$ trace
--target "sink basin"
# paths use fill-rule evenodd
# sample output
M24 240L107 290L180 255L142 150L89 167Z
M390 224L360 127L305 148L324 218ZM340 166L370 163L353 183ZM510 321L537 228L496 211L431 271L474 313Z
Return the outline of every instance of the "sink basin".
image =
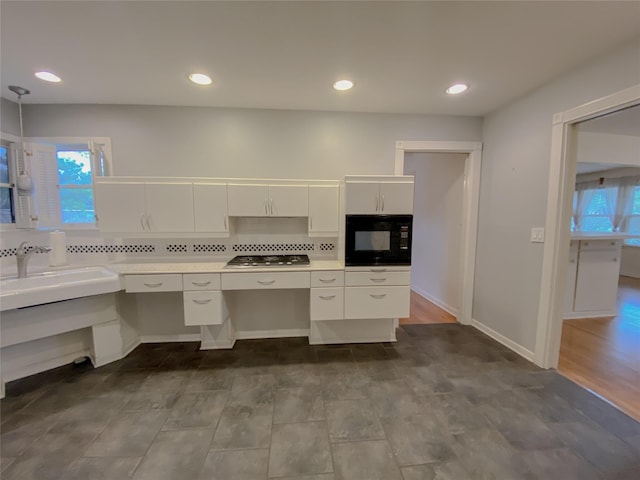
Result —
M80 268L39 273L34 273L25 278L19 278L13 277L0 279L0 310L7 310L93 295L118 291L122 288L119 275L103 267L85 267Z

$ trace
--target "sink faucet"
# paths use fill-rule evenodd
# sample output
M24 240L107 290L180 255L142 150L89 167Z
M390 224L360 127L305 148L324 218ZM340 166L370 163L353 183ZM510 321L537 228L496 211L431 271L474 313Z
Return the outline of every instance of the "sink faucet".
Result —
M51 248L44 246L35 246L30 249L29 250L27 246L28 242L26 241L20 244L16 251L17 262L18 278L23 278L27 277L27 265L28 261L32 254L37 253L43 253L50 252Z

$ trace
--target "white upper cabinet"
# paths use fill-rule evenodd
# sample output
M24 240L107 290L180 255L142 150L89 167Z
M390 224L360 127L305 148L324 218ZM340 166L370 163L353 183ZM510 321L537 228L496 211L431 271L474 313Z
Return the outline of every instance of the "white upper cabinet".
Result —
M339 228L339 187L336 185L310 185L308 195L309 236L322 236L337 235Z
M227 184L193 184L193 194L195 229L196 232L229 233L227 211Z
M191 183L145 183L145 190L147 218L146 224L150 232L194 232L194 218L193 187Z
M193 194L191 183L152 183L136 182L124 183L96 182L95 190L98 225L102 232L128 232L133 233L144 232L151 233L155 232L180 233L194 231Z
M267 185L263 184L253 185L228 184L228 208L229 216L242 216L261 217L268 216L291 217L308 216L308 185Z
M413 182L402 182L386 181L382 182L368 181L346 181L345 188L345 210L347 214L413 214L413 200L414 186Z
M120 183L96 182L94 188L97 222L100 231L107 232L147 232L144 221L146 212L144 184L138 183Z

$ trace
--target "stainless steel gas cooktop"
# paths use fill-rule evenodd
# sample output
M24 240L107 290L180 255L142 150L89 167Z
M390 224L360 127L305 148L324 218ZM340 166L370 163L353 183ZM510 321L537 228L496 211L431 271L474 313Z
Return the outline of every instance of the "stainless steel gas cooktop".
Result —
M226 264L226 268L276 267L301 266L311 264L308 255L253 255L251 256L237 256L232 259Z

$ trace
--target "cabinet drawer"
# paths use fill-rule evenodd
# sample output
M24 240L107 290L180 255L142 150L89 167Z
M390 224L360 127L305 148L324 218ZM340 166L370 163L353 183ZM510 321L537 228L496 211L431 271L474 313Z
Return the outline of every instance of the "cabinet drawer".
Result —
M148 275L125 275L124 279L125 285L125 291L129 293L144 292L157 292L182 291L182 274L150 274Z
M220 274L183 274L183 287L185 291L210 290L220 290Z
M266 289L279 289L306 288L310 287L310 272L279 272L271 273L266 272L262 273L222 273L221 278L222 290L243 290Z
M580 250L614 250L622 246L622 240L618 239L610 239L612 240L604 239L600 239L596 240L580 240Z
M311 320L335 320L344 318L344 288L312 288L310 291L310 316Z
M409 317L410 293L410 286L392 286L388 287L345 287L345 319L388 318Z
M410 285L410 271L396 272L378 272L373 271L369 272L346 272L345 277L345 282L347 286L390 285Z
M316 271L311 273L311 287L327 287L344 286L344 271Z
M223 306L222 291L189 291L183 294L185 326L210 325L219 325L223 323L226 315Z

